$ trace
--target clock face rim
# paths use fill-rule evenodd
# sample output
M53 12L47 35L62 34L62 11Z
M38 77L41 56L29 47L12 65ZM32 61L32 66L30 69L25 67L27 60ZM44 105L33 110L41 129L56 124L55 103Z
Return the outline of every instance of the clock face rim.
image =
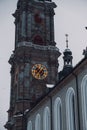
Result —
M32 74L34 78L39 80L43 80L47 77L48 73L46 66L42 64L38 63L39 64L34 64L32 67L32 71L31 69L32 73ZM37 69L37 70L36 71L36 69Z

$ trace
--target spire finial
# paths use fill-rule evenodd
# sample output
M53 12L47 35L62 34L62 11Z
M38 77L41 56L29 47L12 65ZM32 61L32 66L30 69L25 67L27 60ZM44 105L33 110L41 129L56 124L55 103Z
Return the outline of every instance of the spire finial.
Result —
M68 34L65 34L66 38L66 48L68 48Z

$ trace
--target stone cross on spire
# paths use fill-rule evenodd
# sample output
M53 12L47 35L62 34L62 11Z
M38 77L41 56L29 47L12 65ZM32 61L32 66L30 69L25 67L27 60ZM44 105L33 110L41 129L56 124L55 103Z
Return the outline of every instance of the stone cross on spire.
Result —
M68 48L68 34L65 34L66 38L66 48Z

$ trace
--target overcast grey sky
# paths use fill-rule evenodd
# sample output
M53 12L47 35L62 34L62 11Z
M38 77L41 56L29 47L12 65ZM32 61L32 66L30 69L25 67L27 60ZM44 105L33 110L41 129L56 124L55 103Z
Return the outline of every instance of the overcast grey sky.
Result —
M72 51L73 55L73 65L75 65L83 58L82 54L83 50L87 45L87 31L85 30L85 26L87 26L87 0L52 0L56 2L57 6L57 7L55 10L56 13L55 18L55 40L57 44L57 46L60 50L62 53L64 50L66 45L65 44L65 34L68 33L69 35L69 47ZM0 47L0 70L1 74L0 83L0 130L4 130L4 128L3 126L7 120L7 115L6 111L7 111L9 107L10 91L10 65L8 64L8 60L14 49L14 37L15 39L14 30L15 30L14 23L14 18L10 15L15 12L17 0L0 0ZM59 61L60 63L60 69L61 69L63 64L62 59L62 55Z

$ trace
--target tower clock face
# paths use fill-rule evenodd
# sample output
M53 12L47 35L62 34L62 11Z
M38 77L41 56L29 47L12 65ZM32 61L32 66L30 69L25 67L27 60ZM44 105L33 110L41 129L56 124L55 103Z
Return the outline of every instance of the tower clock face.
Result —
M41 80L46 78L48 74L47 68L43 65L41 64L35 64L32 68L32 74L34 78Z

